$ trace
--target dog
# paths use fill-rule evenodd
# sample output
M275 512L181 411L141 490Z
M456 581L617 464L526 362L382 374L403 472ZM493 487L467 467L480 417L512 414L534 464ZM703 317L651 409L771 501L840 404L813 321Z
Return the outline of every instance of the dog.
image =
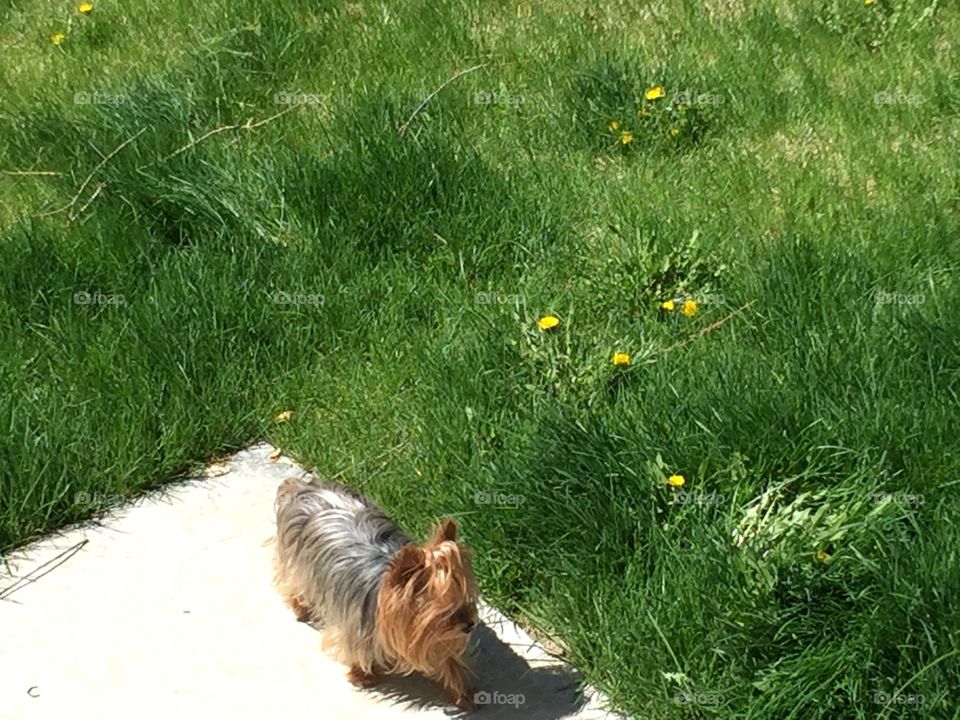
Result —
M420 546L413 543L383 510L359 493L336 483L290 478L281 483L276 494L276 584L298 620L324 625L323 649L350 668L346 677L356 686L366 688L376 685L379 673L422 674L440 683L462 710L475 710L469 667L465 656L471 632L477 622L477 588L468 549L457 540L458 527L450 517L441 521L430 540Z

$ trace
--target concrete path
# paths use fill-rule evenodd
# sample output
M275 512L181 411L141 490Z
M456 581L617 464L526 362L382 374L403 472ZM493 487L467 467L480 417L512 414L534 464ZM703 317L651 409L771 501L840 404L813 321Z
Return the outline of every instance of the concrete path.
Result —
M220 466L209 467L203 477L173 486L118 510L100 524L73 529L15 552L6 571L0 570L0 720L77 717L101 720L176 718L350 719L442 718L460 714L433 684L419 677L393 679L371 692L354 689L344 678L344 668L321 653L319 632L295 620L272 587L269 539L273 533L272 502L279 480L303 471L285 458L270 462L271 446L262 444L239 453ZM524 632L493 609L482 608L483 623L474 631L473 662L481 694L477 718L539 720L609 718L592 692L579 693L574 674L532 642Z

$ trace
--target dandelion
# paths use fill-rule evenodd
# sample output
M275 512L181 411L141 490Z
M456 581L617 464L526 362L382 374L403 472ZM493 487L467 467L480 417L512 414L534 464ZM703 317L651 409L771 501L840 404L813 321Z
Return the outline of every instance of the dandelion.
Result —
M538 320L538 326L541 331L547 331L559 325L560 319L553 315L545 315Z
M613 355L612 360L613 365L618 366L625 365L629 366L632 362L631 356L627 353L622 352L618 352Z
M627 145L631 143L634 138L632 133L628 131L622 131L620 134L620 143L623 145Z
M677 488L682 487L685 483L685 479L683 475L675 474L670 476L667 480L667 484L673 487Z
M274 421L279 424L285 423L292 419L295 415L294 411L287 410L279 413L274 417Z
M668 132L671 137L676 137L680 132L679 128L675 127L671 127Z
M816 558L818 562L825 564L830 561L831 557L828 553L821 549L816 551Z
M662 302L660 306L663 310L665 310L669 312L675 310L675 304L673 300L667 300Z
M62 32L57 32L51 36L51 42L56 46L60 46L64 42L66 38L66 34Z
M682 312L686 317L693 317L698 311L698 305L696 301L691 299L688 299L683 303Z
M88 2L84 2L79 5L77 9L79 13L83 14L87 14L91 13L93 9L93 5Z
M864 0L864 4L867 5L872 5L876 3L876 0Z
M662 85L655 85L646 91L644 96L646 100L657 100L663 98L665 95L665 91Z
M615 131L619 129L619 122L616 120L611 120L609 124L609 128L611 131Z

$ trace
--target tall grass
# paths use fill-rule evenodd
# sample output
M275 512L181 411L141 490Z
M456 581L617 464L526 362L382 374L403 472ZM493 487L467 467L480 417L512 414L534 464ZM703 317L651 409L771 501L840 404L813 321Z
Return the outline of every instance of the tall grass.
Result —
M399 7L369 2L98 4L89 18L47 0L4 6L0 170L0 380L0 549L7 550L191 470L207 458L265 436L322 473L337 473L374 496L414 532L445 512L461 519L486 597L560 644L571 661L622 710L640 717L786 718L957 717L960 574L957 501L958 289L958 10L949 4L879 0L876 4L667 2L628 8L584 3L415 2ZM458 71L478 65L432 97L411 120L415 107ZM536 321L549 312L561 323L543 332ZM632 355L629 367L611 364L615 351ZM59 47L48 36L69 30Z

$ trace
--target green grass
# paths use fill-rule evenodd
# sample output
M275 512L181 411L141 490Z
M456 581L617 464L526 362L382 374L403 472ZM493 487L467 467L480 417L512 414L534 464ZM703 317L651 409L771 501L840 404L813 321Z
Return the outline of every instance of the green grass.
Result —
M955 160L960 133L960 10L944 1L655 2L623 7L582 2L321 2L121 4L105 0L83 18L68 3L8 1L0 6L0 238L0 552L94 514L114 500L186 474L211 457L264 436L327 476L341 470L415 532L443 513L461 519L485 596L526 624L558 639L571 661L623 711L642 718L817 718L956 717L960 684L960 455L955 431L960 387L960 168ZM458 71L482 63L437 93L399 134L418 104ZM535 321L550 312L560 327L541 333ZM701 302L693 318L678 311L691 296ZM616 351L631 353L631 367L611 366ZM677 472L687 479L680 492L665 484ZM273 415L289 408L295 420L276 425ZM681 110L678 92L699 100ZM643 99L659 83L665 98ZM69 30L60 47L49 35Z

